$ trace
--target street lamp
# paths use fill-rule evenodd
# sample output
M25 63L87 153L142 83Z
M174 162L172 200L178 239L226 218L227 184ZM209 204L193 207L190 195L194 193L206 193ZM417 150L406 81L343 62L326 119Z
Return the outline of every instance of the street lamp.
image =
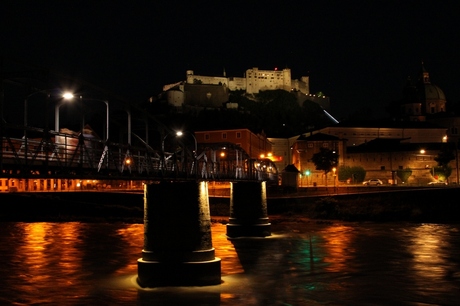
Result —
M176 134L177 137L180 137L186 133L190 134L193 137L194 141L194 163L195 173L196 179L198 176L198 171L197 146L197 140L194 134L189 132L187 132L177 131Z
M336 186L336 169L337 171L336 167L333 167L332 171L333 169L333 174L334 186L334 190Z
M48 100L50 96L50 93L46 90L41 90L32 93L27 96L24 101L24 127L27 127L28 123L28 99L33 96L37 94L45 94L46 96L46 107L48 104ZM47 110L45 106L45 117L46 119ZM45 124L47 124L46 121Z
M125 164L131 171L131 166L133 161L130 153L131 139L131 113L129 109L125 109L126 113L127 113L128 125L127 130L128 128L128 133L127 138L128 136L127 142L128 140L128 146L127 150L125 154L124 161L122 167L122 172Z
M430 157L433 155L425 155L426 152L425 149L421 149L420 152L420 153L422 156L423 157L428 156L426 157ZM435 177L435 173L434 164L431 169L432 169L432 174L433 178Z
M45 119L45 133L46 133L45 137L48 138L48 101L50 97L50 95L49 91L45 90L42 90L31 93L24 99L24 151L25 162L27 166L28 146L27 128L28 124L28 99L33 96L37 94L44 94L46 95L45 102L45 109L44 107L45 113L44 117ZM47 159L47 154L46 157Z
M97 99L89 98L85 98L84 100L94 101L98 101L102 102L106 104L106 129L105 140L107 141L109 138L109 102L106 100ZM63 105L61 104L56 104L55 109L55 131L59 133L59 108ZM81 133L83 133L84 125L83 101L83 97L79 96L79 97L81 104L82 109L81 128ZM70 93L65 93L64 95L63 93L63 98L67 100L71 100L75 98L74 94Z
M131 145L131 114L130 110L126 109L125 111L127 112L128 125L127 130L128 128L128 145Z

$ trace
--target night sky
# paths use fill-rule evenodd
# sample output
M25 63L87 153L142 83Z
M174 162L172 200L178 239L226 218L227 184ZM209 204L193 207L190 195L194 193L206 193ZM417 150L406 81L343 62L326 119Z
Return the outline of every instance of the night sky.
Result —
M0 55L41 66L91 83L125 97L137 103L159 94L163 85L185 80L185 70L194 70L195 74L220 76L225 68L227 76L242 77L246 69L255 67L266 70L290 68L294 79L309 74L311 92L321 91L330 96L333 116L340 119L357 112L364 112L379 117L389 102L400 98L403 85L408 76L417 77L423 61L433 83L442 88L449 102L460 102L459 74L460 70L460 28L456 1L278 1L274 2L262 1L113 1L39 1L5 0L0 4L1 20Z

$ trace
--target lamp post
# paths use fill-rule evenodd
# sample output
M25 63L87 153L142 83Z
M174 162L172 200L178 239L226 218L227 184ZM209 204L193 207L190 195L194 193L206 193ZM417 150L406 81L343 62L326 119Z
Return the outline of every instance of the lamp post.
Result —
M333 169L333 171L334 189L335 191L336 185L336 167L333 167L332 171Z
M195 177L198 178L198 171L197 148L197 140L194 134L189 132L187 132L177 131L176 134L177 137L180 137L186 133L190 134L193 137L194 141L194 163L195 173Z
M127 117L128 121L128 136L127 134L128 145L131 145L131 114L130 110L126 109L128 110L124 110L127 112L128 119Z
M423 158L426 157L430 157L433 155L428 155L424 154L426 153L425 149L421 149L420 152L420 153ZM431 167L432 171L431 171L432 173L433 179L435 175L434 166L433 166Z
M45 102L45 116L44 114L45 122L45 136L47 139L48 135L48 102L50 95L50 93L46 90L42 90L31 93L24 99L24 153L25 163L27 167L28 145L27 129L28 125L28 99L32 96L36 95L37 94L44 94L46 95ZM28 186L26 186L26 189L28 189ZM47 159L47 154L46 156L46 161Z
M459 181L459 169L458 152L458 143L456 143L455 146L455 150L456 166L456 180L457 186L460 182Z
M109 102L106 100L87 98L83 99L83 97L79 96L80 101L82 110L81 119L81 131L83 134L84 124L84 123L83 100L94 101L99 101L105 103L106 107L106 125L105 136L105 140L106 142L109 138ZM55 131L59 133L59 108L63 105L61 104L56 104L55 109ZM75 98L74 94L70 93L64 93L63 98L67 100L71 100Z
M49 94L47 91L43 90L35 92L34 92L28 95L24 100L24 119L23 117L24 123L24 127L27 127L28 125L28 99L33 96L37 94L47 94L45 95L49 96Z
M129 109L125 109L127 115L128 123L127 121L128 136L127 134L128 147L125 156L123 164L123 166L126 165L130 168L128 169L130 169L132 161L133 161L130 154L131 138L131 113Z
M163 137L162 141L161 146L162 162L163 170L167 170L164 168L166 168L166 164L165 149L164 147L166 138L167 138L169 134L170 136L170 133L168 133Z

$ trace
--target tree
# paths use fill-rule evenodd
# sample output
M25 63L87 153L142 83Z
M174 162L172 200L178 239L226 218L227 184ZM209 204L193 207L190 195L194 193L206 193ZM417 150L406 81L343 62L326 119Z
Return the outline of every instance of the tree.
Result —
M412 170L409 168L405 168L407 169L400 169L396 171L397 176L400 178L403 183L407 182L409 178L412 174Z
M311 101L307 99L303 103L301 109L302 126L304 130L307 130L315 128L318 129L328 125L331 121L327 118L323 110L320 105L315 102Z
M436 180L443 181L447 181L447 180L450 176L452 173L452 168L449 166L444 166L446 167L440 166L438 166L433 168L434 177Z
M322 148L321 147L320 152L314 154L312 158L312 162L316 165L316 170L321 170L323 171L326 176L328 172L332 171L333 168L337 166L339 156L336 151L331 150L326 148Z
M343 166L338 168L338 177L339 181L345 181L349 180L353 184L364 181L365 175L366 177L366 172L364 168L360 166L355 166L351 167L347 166Z
M438 165L439 166L432 170L435 172L438 177L443 177L442 181L443 180L447 180L447 179L451 174L452 170L450 166L449 165L450 162L455 159L455 155L451 147L446 144L434 159L437 163Z

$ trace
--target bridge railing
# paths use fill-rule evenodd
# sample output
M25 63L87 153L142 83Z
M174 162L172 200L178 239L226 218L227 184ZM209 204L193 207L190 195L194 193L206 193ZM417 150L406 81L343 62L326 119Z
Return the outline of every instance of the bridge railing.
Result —
M103 177L133 179L157 179L161 178L182 179L229 180L259 180L278 181L278 171L272 162L268 160L252 160L240 147L223 144L207 145L196 152L189 150L185 147L179 149L175 152L163 152L159 150L155 150L148 146L133 146L111 142L106 142L89 135L57 133L53 131L47 132L41 129L27 128L27 134L35 137L2 137L1 167L0 177ZM227 151L225 157L220 157L218 153L224 149Z

